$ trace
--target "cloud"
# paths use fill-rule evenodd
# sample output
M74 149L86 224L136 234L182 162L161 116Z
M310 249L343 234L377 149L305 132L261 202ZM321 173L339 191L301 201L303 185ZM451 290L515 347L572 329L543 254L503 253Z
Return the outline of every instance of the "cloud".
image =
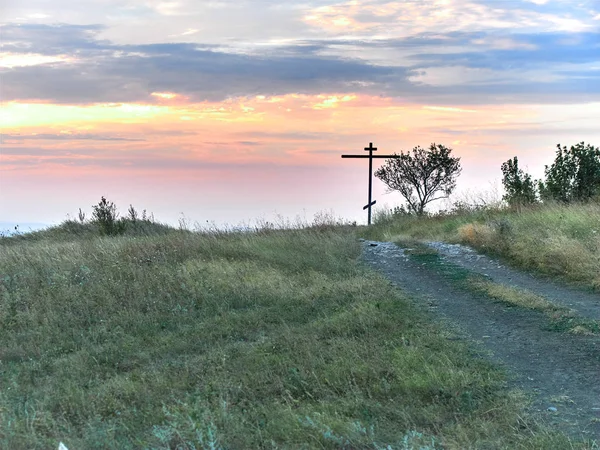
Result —
M111 141L145 141L145 139L133 138L129 138L114 136L84 133L60 133L56 134L44 133L38 134L2 134L1 139L4 140L18 141L31 140L59 140L63 141L82 140Z
M0 162L0 166L4 170L46 168L54 166L86 168L102 168L114 170L123 169L152 170L200 171L223 170L250 170L254 168L267 169L284 168L289 171L301 167L313 167L313 164L292 161L288 158L278 160L266 157L241 160L236 160L220 158L200 158L196 155L184 152L173 152L173 148L167 147L156 147L145 151L143 155L130 152L122 152L101 147L95 148L79 148L63 149L32 147L11 146L1 148L4 156ZM235 148L236 143L229 143L230 147Z
M497 44L499 36L488 35L484 38L477 37L472 40L477 46L484 45L482 49L472 48L466 51L444 52L425 52L414 55L413 59L422 62L428 62L435 66L461 65L474 68L481 67L496 69L508 69L512 70L543 65L546 70L552 70L555 64L565 63L576 64L595 63L600 62L600 56L596 47L600 39L600 32L589 32L573 35L566 33L551 32L540 34L514 34L509 41L514 44L509 49Z
M237 145L242 146L257 146L262 145L261 142L255 141L225 141L221 142L211 141L204 141L203 144L211 146L233 146Z
M380 39L340 38L288 41L281 45L223 46L190 43L118 44L98 38L103 26L58 25L4 25L3 30L8 50L23 54L32 49L39 55L66 55L65 59L2 70L3 100L34 101L74 104L139 102L152 103L160 100L159 95L178 95L187 102L215 101L259 95L316 94L324 92L361 93L430 102L455 102L475 91L480 97L469 96L468 103L517 101L570 102L587 93L592 99L600 96L600 80L594 65L599 61L597 44L600 40L600 33L588 32L514 33L509 36L495 31L418 33L404 38Z
M316 140L329 141L337 136L337 133L323 132L274 132L252 131L248 131L243 133L244 136L248 136L260 138L271 139L279 141L314 141Z
M2 37L1 49L5 52L33 52L46 55L75 54L84 50L87 56L91 56L95 52L112 48L110 42L98 39L99 32L104 30L105 26L99 24L91 25L83 25L61 24L54 25L38 24L6 24L0 26Z
M21 38L16 44L27 43L41 53L66 52L60 46L67 40L70 52L77 55L77 61L13 68L3 72L3 96L5 100L37 100L64 103L125 102L149 101L152 92L168 92L185 95L193 101L217 101L231 97L261 94L274 95L292 92L303 93L316 93L356 81L376 81L382 84L396 84L407 83L405 69L370 65L360 61L310 55L284 56L254 56L210 50L203 46L192 44L113 45L104 41L89 39L100 27L92 27L87 31L81 27L46 27L47 43L38 46L38 40L43 40L39 25L31 26L7 27L10 39ZM27 28L32 30L30 41L25 40ZM69 40L69 29L73 34Z
M351 32L361 32L365 34L389 37L401 37L418 33L442 30L446 32L463 31L468 32L494 30L526 30L543 32L549 29L571 32L592 29L589 14L585 14L587 2L583 1L580 5L573 5L571 1L545 5L538 0L534 3L520 2L504 2L484 0L458 0L432 1L413 0L395 1L358 1L352 0L315 7L304 15L304 21L311 26L333 35Z

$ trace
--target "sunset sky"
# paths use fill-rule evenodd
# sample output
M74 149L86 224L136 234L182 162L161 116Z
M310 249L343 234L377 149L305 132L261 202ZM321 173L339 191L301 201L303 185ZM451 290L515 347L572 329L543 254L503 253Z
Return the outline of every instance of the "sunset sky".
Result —
M556 144L572 145L583 140L600 146L600 2L596 0L435 0L392 1L268 0L175 1L141 0L4 0L1 9L0 85L2 137L0 149L0 222L58 223L81 208L89 214L102 195L115 202L123 214L130 204L153 213L157 220L174 224L184 215L191 223L236 224L278 216L311 220L318 211L329 211L339 217L366 223L367 161L340 159L341 153L367 153L362 149L372 141L380 153L393 153L436 142L452 148L463 164L458 195L500 188L500 164L514 155L537 178L553 159ZM374 197L380 206L401 204L399 194L386 194L385 185L375 178Z

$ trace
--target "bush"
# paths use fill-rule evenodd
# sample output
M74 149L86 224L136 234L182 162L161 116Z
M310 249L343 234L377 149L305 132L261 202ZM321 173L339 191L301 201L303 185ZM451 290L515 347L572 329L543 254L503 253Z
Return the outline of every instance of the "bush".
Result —
M529 205L537 202L537 196L536 187L530 175L518 167L518 159L516 156L502 164L501 168L503 175L502 183L506 192L502 199L507 202L509 206L518 208L524 205Z
M93 206L92 223L94 223L98 226L101 233L107 235L114 235L121 234L125 231L126 225L125 220L118 220L118 215L116 205L112 202L107 201L106 198L102 195L101 200L98 204Z
M569 148L565 146L561 148L559 143L555 159L552 165L545 167L546 182L539 182L540 197L544 200L554 200L566 203L577 201L589 201L600 194L600 148L581 142Z

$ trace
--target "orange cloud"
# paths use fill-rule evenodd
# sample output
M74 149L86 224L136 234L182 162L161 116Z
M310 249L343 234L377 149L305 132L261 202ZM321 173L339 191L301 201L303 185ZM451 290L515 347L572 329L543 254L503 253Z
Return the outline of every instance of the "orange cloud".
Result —
M341 153L359 151L371 140L383 152L396 152L435 142L451 145L457 154L478 167L490 164L495 167L516 153L519 147L552 149L554 138L545 134L539 137L549 122L554 129L570 123L564 119L581 113L578 125L592 127L599 105L558 105L516 106L422 105L403 102L397 99L355 94L328 93L319 95L292 94L272 97L263 95L217 102L161 104L101 104L82 106L8 103L0 115L3 124L2 169L8 171L72 174L110 172L159 174L163 178L193 177L198 171L240 165L338 167Z
M3 156L4 167L22 170L36 166L52 165L69 171L69 167L96 166L118 170L191 169L203 164L269 163L323 165L337 164L340 152L362 147L365 142L372 141L387 151L399 151L434 141L451 143L459 147L461 153L478 152L481 139L477 137L481 130L502 128L508 131L520 127L536 113L529 108L481 107L417 105L375 96L330 93L318 95L292 94L272 97L263 95L217 102L165 104L100 104L84 106L9 103L2 113L5 133L4 144L17 150ZM462 118L465 113L470 114L468 123Z
M152 92L151 95L157 97L161 99L165 99L169 100L178 97L178 94L171 93L167 92Z

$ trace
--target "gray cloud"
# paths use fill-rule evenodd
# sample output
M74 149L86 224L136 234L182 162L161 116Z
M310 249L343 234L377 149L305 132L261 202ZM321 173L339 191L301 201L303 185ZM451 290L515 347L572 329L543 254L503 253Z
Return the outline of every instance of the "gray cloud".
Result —
M226 52L212 51L193 44L163 44L124 46L109 45L103 41L90 41L88 35L98 31L98 27L92 27L87 33L79 27L66 26L74 35L66 49L78 60L73 63L54 63L5 70L3 74L3 97L7 100L45 100L62 103L149 101L151 92L169 91L183 94L197 101L208 100L217 101L231 97L260 94L277 95L291 92L302 93L317 93L337 87L343 92L345 83L357 81L376 82L381 85L408 84L406 69L376 66L359 61L310 55L290 56L251 56ZM31 46L38 52L59 53L57 46L65 40L63 27L46 27L50 35L57 32L58 36L48 39L48 44L37 46L41 25L32 26ZM7 34L15 38L23 35L28 26L20 26L17 33L9 25ZM76 42L82 45L77 49Z
M97 39L97 34L106 28L101 25L82 25L60 24L55 25L35 24L7 24L0 27L2 35L2 50L12 52L33 52L47 55L68 54L76 54L85 51L88 55L94 51L110 48L110 43Z
M436 103L555 102L589 101L600 96L600 74L597 69L587 70L586 65L598 62L599 33L578 33L576 44L568 44L566 33L514 34L510 39L528 47L506 50L474 45L474 41L501 39L502 35L480 32L424 33L406 38L374 41L360 40L300 40L295 44L262 50L255 46L245 55L238 49L186 43L119 45L97 38L103 26L59 25L3 25L9 52L29 50L48 55L67 54L75 60L2 70L3 100L40 100L61 103L82 104L104 102L157 101L149 95L153 92L169 91L185 95L193 101L218 101L236 96L279 95L290 93L311 94L326 92L360 92ZM495 70L494 77L474 82L458 80L443 87L419 79L418 74L450 66ZM370 62L366 56L377 50L400 51L403 56L392 65ZM556 77L544 80L520 77L518 70L540 70ZM350 58L344 47L361 57Z
M577 64L596 63L600 61L600 51L598 47L600 40L600 32L594 33L577 33L576 45L568 42L569 36L565 33L523 34L517 34L509 37L517 44L525 44L536 48L534 49L515 48L505 49L482 48L478 51L471 49L467 51L447 52L426 52L414 55L412 59L433 66L462 65L467 67L480 68L489 68L501 70L508 69L513 71L530 67L544 67L553 72L557 69L551 65L562 64ZM490 40L503 38L492 34L487 36ZM465 48L467 43L463 42Z

